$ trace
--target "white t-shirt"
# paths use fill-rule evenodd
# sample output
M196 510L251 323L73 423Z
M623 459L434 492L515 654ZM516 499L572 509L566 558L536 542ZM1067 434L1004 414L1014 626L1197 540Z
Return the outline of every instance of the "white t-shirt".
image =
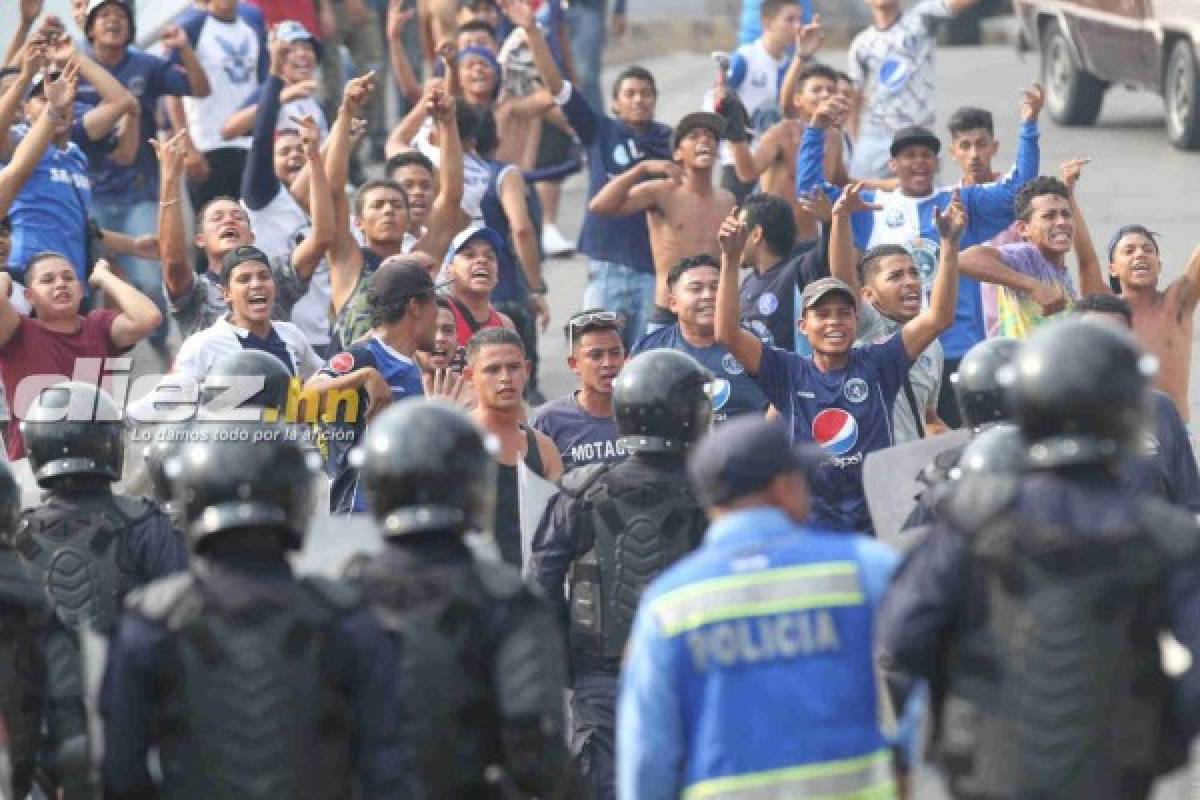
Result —
M860 139L890 140L895 130L912 125L933 126L935 119L934 54L936 42L933 26L934 20L952 15L946 0L919 0L887 30L868 27L855 36L848 51L848 73L863 92L863 105L860 126Z
M248 331L235 326L226 318L221 318L210 327L196 333L184 340L174 362L172 373L201 383L215 362L224 356L238 353L248 348L240 340L249 335ZM301 380L306 380L321 367L323 363L298 327L289 322L273 321L271 326L285 345L291 360L289 366Z
M250 148L251 140L249 135L226 141L221 135L221 127L228 118L241 109L254 94L264 76L258 62L268 56L263 50L261 33L242 16L239 8L239 14L233 22L226 22L206 13L187 14L181 21L181 25L188 34L197 58L207 74L212 93L206 98L184 97L183 101L189 134L198 149L205 152L224 147Z
M488 187L490 175L487 165L479 157L472 154L464 154L464 186L461 207L472 221L479 224L483 222L481 204ZM436 168L440 168L440 148L432 144L430 139L433 131L433 122L427 119L412 142L412 146L428 158Z

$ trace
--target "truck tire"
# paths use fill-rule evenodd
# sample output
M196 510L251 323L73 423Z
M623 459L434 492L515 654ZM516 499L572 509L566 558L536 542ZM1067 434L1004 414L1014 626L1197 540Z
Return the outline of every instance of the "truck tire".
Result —
M1106 88L1105 83L1086 72L1078 62L1066 33L1057 21L1052 20L1046 27L1041 38L1041 79L1046 91L1046 105L1053 119L1063 125L1080 126L1093 124L1098 117Z
M1185 150L1200 149L1200 65L1190 44L1185 39L1176 42L1169 52L1164 73L1164 97L1168 138L1175 147Z

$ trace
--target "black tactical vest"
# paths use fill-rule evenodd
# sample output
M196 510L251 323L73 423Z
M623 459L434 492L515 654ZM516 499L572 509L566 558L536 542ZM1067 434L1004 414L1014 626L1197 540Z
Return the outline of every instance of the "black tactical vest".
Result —
M629 461L613 466L599 466L590 475L585 471L575 480L587 482L577 500L572 521L582 553L571 566L568 582L571 613L571 644L573 651L585 653L614 664L622 655L642 592L653 580L700 542L707 523L687 480L634 481L629 474ZM564 481L564 492L573 489Z
M37 758L45 697L46 668L41 643L41 633L47 621L48 608L41 590L30 580L15 551L0 547L0 716L7 727L14 796L24 798L30 790Z
M496 692L496 654L513 614L517 613L525 592L517 572L507 565L466 558L431 562L404 574L398 574L383 562L362 564L357 577L378 619L396 643L400 670L398 677L402 740L421 791L418 800L446 800L492 797L484 778L488 765L503 763Z
M350 742L352 719L349 700L332 676L330 631L339 618L360 606L356 590L315 578L300 578L289 589L287 598L248 604L222 613L215 609L200 578L191 572L163 578L131 596L130 607L147 617L162 622L170 632L170 656L158 675L161 699L152 731L161 753L164 800L277 800L343 800L351 796Z
M58 617L67 628L77 630L86 625L103 634L109 633L115 625L125 596L138 581L126 535L131 527L152 513L155 506L144 498L133 498L116 495L97 495L69 505L53 497L37 508L25 512L16 536L16 547L27 562L36 581L44 587Z
M970 588L960 632L947 653L944 686L935 688L940 700L934 747L955 797L1075 800L1121 800L1147 797L1153 778L1182 761L1169 739L1166 713L1170 684L1160 665L1159 633L1167 627L1164 593L1168 570L1200 555L1200 532L1190 517L1152 500L1141 501L1129 529L1079 530L1066 525L1035 525L1011 512L1018 480L974 479L964 482L946 504L947 520L968 539L971 558Z

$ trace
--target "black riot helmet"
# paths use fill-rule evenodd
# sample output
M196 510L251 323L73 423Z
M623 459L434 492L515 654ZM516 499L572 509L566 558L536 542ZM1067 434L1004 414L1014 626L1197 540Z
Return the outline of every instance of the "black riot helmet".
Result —
M957 466L959 477L1006 475L1020 474L1026 465L1028 445L1019 428L1011 423L1000 423L981 432L964 448Z
M286 408L292 375L286 365L277 357L264 351L255 349L243 349L217 359L205 377L200 397L202 405L208 414L218 415L225 410L254 408L275 409L280 415ZM255 381L254 386L261 386L247 400L240 399L253 387L249 386L242 390L239 384L245 381ZM231 405L231 398L236 398L238 405Z
M124 423L121 411L108 393L89 383L69 381L44 389L27 411L21 424L26 453L39 486L50 489L62 479L83 476L95 476L114 482L120 479L123 466L124 444Z
M388 536L440 531L485 530L491 523L494 505L496 465L477 426L464 411L444 401L412 397L391 406L370 422L362 447L354 455L354 461L360 468L366 502Z
M1155 359L1143 353L1129 331L1107 320L1075 317L1047 322L1024 344L1003 381L1009 385L1013 417L1030 444L1029 466L1049 468L1082 464L1107 464L1138 455L1148 417L1149 381L1157 366Z
M171 483L174 497L186 520L188 537L194 551L201 552L216 538L243 529L273 529L282 533L284 546L290 549L300 549L313 507L312 479L317 466L295 438L286 434L288 429L259 422L249 423L214 422L197 426L197 436L184 443L166 460L165 473Z
M682 452L702 437L710 428L712 419L712 403L708 389L713 379L711 373L692 357L682 352L669 349L656 349L641 353L625 364L614 383L613 398L615 422L629 452Z
M988 424L1009 419L1007 392L997 379L997 374L1012 362L1020 346L1016 339L1005 337L986 339L972 347L962 359L957 371L951 378L964 423L971 429L978 429Z

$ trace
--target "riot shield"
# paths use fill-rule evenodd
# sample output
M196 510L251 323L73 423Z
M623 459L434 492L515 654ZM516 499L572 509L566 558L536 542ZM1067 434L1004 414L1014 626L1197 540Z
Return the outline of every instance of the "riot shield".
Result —
M963 445L972 438L968 429L957 429L945 433L872 452L866 456L863 468L864 491L877 538L900 549L907 549L901 539L899 530L916 505L915 499L920 489L917 479L923 469L939 454L951 448Z
M382 535L374 518L367 514L330 514L325 508L316 512L307 532L303 549L293 557L293 567L297 572L324 576L330 578L340 578L347 563L356 556L362 554L371 555L382 550Z

